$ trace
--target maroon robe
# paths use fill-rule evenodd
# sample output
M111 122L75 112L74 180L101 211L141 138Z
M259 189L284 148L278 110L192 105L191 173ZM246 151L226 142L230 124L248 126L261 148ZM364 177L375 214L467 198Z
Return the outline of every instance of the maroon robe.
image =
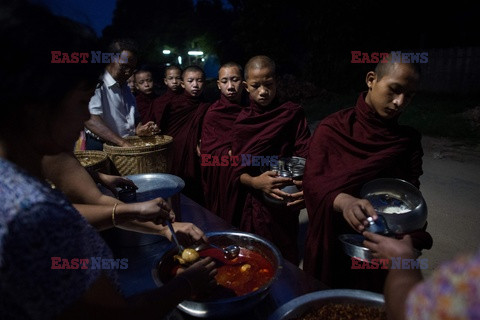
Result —
M135 97L136 99L137 109L139 113L141 118L141 122L144 124L150 121L155 121L153 109L153 105L154 101L157 97L156 93L152 93L148 95L142 92L138 92Z
M210 106L204 117L201 138L201 152L204 156L206 162L213 164L213 157L229 157L229 152L232 148L232 138L231 131L235 120L245 104L242 105L230 102L225 96L221 95L220 99ZM232 177L232 165L222 166L211 166L201 165L202 183L205 199L205 207L214 213L226 220L228 223L233 224L233 217L227 209L228 205L227 189ZM208 161L205 155L213 156Z
M351 260L343 251L338 240L339 235L347 233L352 234L356 233L345 220L342 213L333 210L333 201L339 193L346 193L359 198L361 186L371 180L384 177L401 178L419 187L419 178L422 173L422 158L423 154L420 134L412 128L399 125L396 119L384 120L377 115L373 109L364 102L364 94L361 94L355 107L339 111L325 118L316 129L311 141L304 174L303 187L309 220L303 269L331 287L336 288L348 287L382 292L384 278L386 274L385 270L351 270Z
M162 131L165 135L164 128L166 125L166 119L162 116L164 116L167 105L174 99L179 96L183 94L183 91L179 92L175 92L167 88L166 92L155 99L153 103L152 110L153 116L155 123L159 126ZM164 123L162 123L162 118L163 120Z
M241 111L234 124L233 133L232 151L234 155L271 156L286 157L295 156L306 157L308 150L308 144L310 137L310 133L304 111L300 105L290 102L279 105L275 102L265 108L251 102L249 107ZM239 182L240 174L247 173L254 177L261 174L260 168L251 166L239 166L234 169L235 175L230 188L229 199L237 211L233 211L235 216L241 215L240 228L245 231L257 234L273 242L280 250L284 258L298 265L299 258L297 244L299 210L285 207L273 207L265 202L262 191L249 188Z
M196 150L197 144L200 138L202 121L206 111L210 104L203 101L201 98L188 96L184 93L174 97L166 104L165 109L162 115L161 124L162 132L166 135L172 136L173 140L171 152L171 173L182 178L185 182L184 194L191 198L199 204L204 205L204 198L201 183L200 160Z

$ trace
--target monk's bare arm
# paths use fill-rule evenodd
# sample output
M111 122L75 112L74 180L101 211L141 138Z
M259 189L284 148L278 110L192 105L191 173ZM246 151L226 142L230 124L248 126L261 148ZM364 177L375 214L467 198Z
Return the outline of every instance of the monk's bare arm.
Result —
M85 126L92 132L97 135L105 141L110 142L116 145L121 146L132 146L127 141L115 133L109 128L100 116L92 114L89 120L85 122Z
M343 216L348 223L351 227L359 232L362 232L368 224L367 218L370 216L376 219L377 215L373 207L367 199L361 199L357 198L345 193L339 193L335 198L333 204L334 209L338 212L342 212Z

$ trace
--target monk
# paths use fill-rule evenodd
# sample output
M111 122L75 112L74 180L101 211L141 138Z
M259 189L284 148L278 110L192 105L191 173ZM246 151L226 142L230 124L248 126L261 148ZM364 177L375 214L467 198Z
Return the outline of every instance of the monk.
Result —
M221 217L231 224L233 218L226 209L229 200L226 194L226 189L231 178L232 170L230 163L230 158L232 146L231 131L234 122L240 112L247 104L247 98L244 94L243 77L243 69L238 63L230 62L221 66L218 72L217 86L221 94L220 99L213 103L207 111L203 121L200 150L201 152L201 164L202 182L205 199L205 207ZM228 160L228 166L221 166L219 162L223 158Z
M202 95L204 89L205 77L203 70L197 66L188 66L183 70L181 87L182 86L184 90L183 94L178 95L167 104L163 113L160 126L163 133L173 137L171 164L171 173L180 177L185 180L185 187L183 193L201 205L204 205L204 197L201 183L199 155L197 153L197 148L199 144L201 132L201 127L204 115L210 104L204 101Z
M367 92L361 93L354 107L339 111L322 120L315 131L311 141L304 174L304 186L305 199L309 220L303 268L308 273L313 275L332 288L354 288L382 292L386 270L352 270L352 260L343 251L338 240L340 234L351 234L364 231L369 216L377 218L376 212L367 200L359 198L359 192L364 184L374 179L386 177L403 179L419 187L419 178L422 174L422 156L421 135L411 127L399 125L397 119L414 96L419 80L419 74L415 65L393 62L390 56L387 62L379 63L375 70L368 72L366 76ZM427 232L420 233L418 239L425 242L419 246L431 247L431 237Z
M140 115L142 123L146 123L150 121L154 121L153 103L158 95L154 91L154 83L152 73L150 70L143 68L134 73L134 82L136 95L135 95L137 106L138 111Z
M253 156L286 157L297 156L306 157L310 135L304 111L300 105L290 102L280 103L276 98L276 69L275 62L267 56L255 56L248 61L245 67L245 79L244 83L250 99L249 107L242 110L234 123L232 135L232 153L236 156ZM292 194L286 193L280 190L283 186L294 183L291 178L278 177L276 170L263 172L259 166L244 166L240 165L235 168L235 175L230 186L231 194L230 200L240 212L232 211L235 219L240 214L240 228L245 231L255 233L273 242L280 250L284 258L295 264L299 262L297 243L299 210L304 205L303 191ZM287 204L279 207L271 206L264 199L264 193L279 200L286 200ZM301 181L294 182L301 188Z
M162 117L165 111L167 104L175 97L183 93L183 88L181 84L182 80L182 70L179 66L175 65L169 65L165 70L164 83L167 87L165 93L155 99L152 107L153 111L154 120L157 125L161 127Z

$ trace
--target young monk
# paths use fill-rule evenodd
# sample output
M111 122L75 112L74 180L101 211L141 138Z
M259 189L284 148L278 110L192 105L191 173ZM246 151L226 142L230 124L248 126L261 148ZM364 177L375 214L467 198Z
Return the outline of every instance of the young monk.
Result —
M280 104L276 99L276 67L274 61L266 56L255 56L248 61L245 67L245 86L250 98L250 106L242 110L234 123L232 134L232 155L272 156L285 157L295 156L306 157L310 135L303 108L299 105L291 102ZM284 185L293 183L291 179L278 177L275 171L261 172L260 167L248 166L237 166L235 170L230 200L241 212L241 219L240 226L242 230L258 234L270 240L278 247L285 258L293 263L298 264L299 259L297 245L299 206L303 205L303 191L290 195L280 190ZM277 199L285 199L289 202L283 207L271 207L264 201L263 192ZM300 187L302 182L297 182Z
M204 89L205 77L203 70L197 66L189 66L184 69L182 76L182 85L184 93L178 95L167 104L163 113L161 121L161 130L165 134L173 137L171 164L171 173L180 177L185 180L185 186L183 193L201 205L204 205L204 198L201 183L199 157L197 153L197 148L200 138L202 121L209 104L203 101L202 94Z
M164 94L155 99L153 105L153 109L154 121L158 126L162 126L162 117L165 111L166 105L175 97L179 95L183 92L183 88L181 84L182 80L182 69L175 65L170 65L165 70L164 83L167 88Z
M371 180L384 177L401 178L419 187L419 178L422 173L422 150L419 133L412 128L398 124L397 119L414 95L419 81L419 73L413 64L394 63L391 59L386 63L379 63L375 70L367 73L366 80L368 91L360 94L355 107L339 111L325 118L318 126L311 140L304 176L304 184L305 200L309 217L309 224L305 251L304 270L333 288L345 287L369 290L381 292L384 282L385 270L352 270L352 260L343 251L337 238L341 234L362 232L367 224L367 217L378 218L370 202L364 199L359 199L359 193L362 186ZM417 239L426 241L419 246L431 247L431 237L426 233Z
M153 76L151 71L145 68L141 68L135 72L134 77L134 82L136 94L135 96L137 107L142 123L147 123L155 120L154 116L153 101L157 98L157 94L154 91L154 85Z
M243 69L238 63L230 62L221 66L218 72L217 86L220 91L221 95L220 99L210 106L204 118L202 129L201 142L201 162L202 182L205 199L205 207L232 224L232 217L227 209L227 205L225 202L229 200L226 194L226 188L231 178L232 167L230 165L226 166L222 166L215 160L223 158L230 159L230 155L232 146L231 131L234 122L240 112L247 104L247 98L244 94L243 77Z

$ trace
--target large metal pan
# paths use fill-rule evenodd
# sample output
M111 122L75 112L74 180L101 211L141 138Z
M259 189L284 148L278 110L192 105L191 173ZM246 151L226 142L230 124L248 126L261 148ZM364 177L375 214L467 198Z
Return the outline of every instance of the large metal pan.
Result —
M277 280L283 267L283 259L278 249L271 243L265 239L254 234L244 232L228 231L212 232L206 234L210 242L223 246L234 243L243 248L261 253L264 257L272 263L274 270L274 275L269 282L255 291L245 295L230 298L226 298L213 301L202 302L186 300L179 304L178 308L189 315L202 318L215 318L226 319L231 316L250 310L266 297L270 290L271 285ZM173 264L173 256L176 252L174 249L163 256L152 272L155 282L160 286L169 280L170 275Z
M367 306L378 307L382 308L384 305L384 299L383 295L369 291L348 289L336 289L332 290L326 290L309 293L298 297L288 302L276 310L267 320L284 320L295 319L305 314L305 313L328 303L334 303L357 304Z

